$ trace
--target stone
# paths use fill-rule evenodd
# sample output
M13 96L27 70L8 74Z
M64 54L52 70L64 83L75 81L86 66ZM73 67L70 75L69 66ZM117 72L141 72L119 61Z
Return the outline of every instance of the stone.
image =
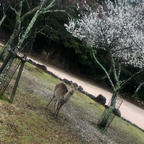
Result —
M32 64L32 65L36 65L36 63L30 59L28 59L28 62Z
M47 70L46 66L39 64L36 65L36 66L46 72Z
M71 81L68 80L64 78L63 80L66 84L71 85Z
M113 113L119 117L121 117L121 113L119 109L115 109L114 108Z
M105 105L106 101L106 99L103 95L99 94L95 99L96 101L103 105Z
M79 85L78 90L82 92L83 90L82 86L80 86Z

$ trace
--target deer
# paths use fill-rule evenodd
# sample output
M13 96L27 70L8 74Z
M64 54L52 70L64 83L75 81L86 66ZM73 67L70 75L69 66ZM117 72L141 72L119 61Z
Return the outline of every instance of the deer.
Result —
M60 83L56 85L54 91L53 95L50 101L47 106L48 109L48 106L52 103L50 102L54 101L54 111L55 117L57 117L62 106L67 102L68 102L68 101L74 93L78 88L77 84L71 84L71 86L68 90L65 84L64 83Z

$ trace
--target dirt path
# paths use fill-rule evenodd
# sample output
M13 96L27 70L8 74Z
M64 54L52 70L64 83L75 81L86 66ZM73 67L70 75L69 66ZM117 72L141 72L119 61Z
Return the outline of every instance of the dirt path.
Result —
M107 101L106 103L108 104L111 98L112 94L112 93L106 90L91 82L87 82L80 78L75 75L67 73L61 69L59 69L55 67L50 65L46 65L48 71L49 71L53 73L57 76L63 79L65 79L64 78L77 83L78 85L82 86L84 90L91 94L96 96L100 94L104 95L106 97ZM120 108L121 113L122 117L123 117L128 120L132 123L143 129L144 129L144 110L137 106L125 100L123 100L123 102ZM29 59L31 59L35 62L43 65L44 64L40 62L35 59L31 58Z

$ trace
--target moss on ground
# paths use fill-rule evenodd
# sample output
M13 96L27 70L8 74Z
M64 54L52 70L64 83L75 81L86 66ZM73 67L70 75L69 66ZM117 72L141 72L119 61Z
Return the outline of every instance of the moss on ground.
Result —
M5 117L2 121L1 119L0 132L0 138L1 136L0 143L4 144L11 143L34 144L48 144L57 143L55 144L63 143L67 143L68 141L73 144L74 143L79 143L78 137L73 134L73 133L68 131L67 129L63 128L62 124L57 122L50 117L49 116L46 120L44 117L41 117L36 113L34 111L25 109L26 110L16 109L11 109L14 107L9 108L9 104L5 107L4 106L5 105L3 102L3 111L7 107L9 110L7 111L8 113L5 113ZM7 114L8 116L7 118L6 116ZM11 111L11 114L8 114L10 113Z
M53 115L53 106L51 105L47 110L45 109L54 88L56 84L60 82L59 80L46 73L32 65L27 63L20 82L16 95L15 99L14 104L9 104L8 102L0 100L0 106L1 110L0 115L0 144L11 144L15 143L24 144L89 144L104 144L112 142L122 144L144 144L144 133L137 128L117 117L115 118L110 127L106 133L101 133L97 128L96 124L100 118L102 113L104 110L103 106L95 102L85 95L77 91L70 100L63 108L60 112L59 118L55 119ZM13 80L6 92L7 98L8 98L11 92Z
M133 125L116 116L115 117L110 127L106 133L105 134L110 138L111 138L119 143L128 144L143 144L144 142L144 132L139 129ZM88 97L78 92L72 98L73 103L77 106L79 106L83 109L81 110L87 112L88 115L92 117L94 114L96 118L95 121L90 121L91 124L97 128L97 123L100 118L102 114L105 109L103 106L95 102Z
M112 126L112 129L116 132L119 137L123 137L123 141L125 142L127 141L132 144L134 143L135 144L140 144L144 143L144 132L140 130L134 126L129 123L125 121L120 118L116 117L113 122L111 128Z

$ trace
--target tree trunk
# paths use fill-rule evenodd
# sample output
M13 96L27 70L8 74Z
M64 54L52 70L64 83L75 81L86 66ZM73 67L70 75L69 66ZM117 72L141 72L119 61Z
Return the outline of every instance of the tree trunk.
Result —
M111 97L111 102L110 106L114 107L115 109L116 101L116 100L118 96L119 92L117 91L116 90L113 94L112 99Z
M118 91L117 91L115 92L114 92L113 96L112 96L110 105L108 109L106 110L105 111L103 116L102 119L98 125L100 128L104 129L108 127L112 121L114 119L110 119L114 116L112 116L113 114L113 110L115 109L116 101L118 95Z
M0 85L3 85L5 81L5 79L7 75L7 73L8 73L13 62L14 58L15 57L11 56L9 58L8 56L6 60L8 60L4 62L6 63L3 64L1 69L0 70L1 70L0 77ZM3 65L4 65L4 66L3 67Z
M9 49L11 49L12 45L13 44L15 39L16 39L16 36L17 38L21 27L21 15L22 11L23 1L21 0L19 3L19 7L17 12L16 15L16 19L15 26L13 32L10 37L8 41L3 48L3 49L0 55L0 59L2 60L5 56L6 51Z
M109 108L104 111L104 114L101 121L98 123L98 126L102 129L106 129L111 122L110 119L113 113L113 110L114 108L110 106Z
M19 81L24 67L24 62L21 62L21 65L17 76L13 90L10 98L10 103L13 103L14 98L16 91L16 90L18 86Z
M44 5L47 0L43 0L45 1L42 1L40 6L38 10L37 10L29 24L21 38L18 43L17 48L20 49L21 49L21 47L24 41L28 36L28 35L30 32L38 17L39 16L42 9Z
M1 74L3 70L9 61L11 57L11 55L9 54L4 61L1 67L0 68L0 74Z

